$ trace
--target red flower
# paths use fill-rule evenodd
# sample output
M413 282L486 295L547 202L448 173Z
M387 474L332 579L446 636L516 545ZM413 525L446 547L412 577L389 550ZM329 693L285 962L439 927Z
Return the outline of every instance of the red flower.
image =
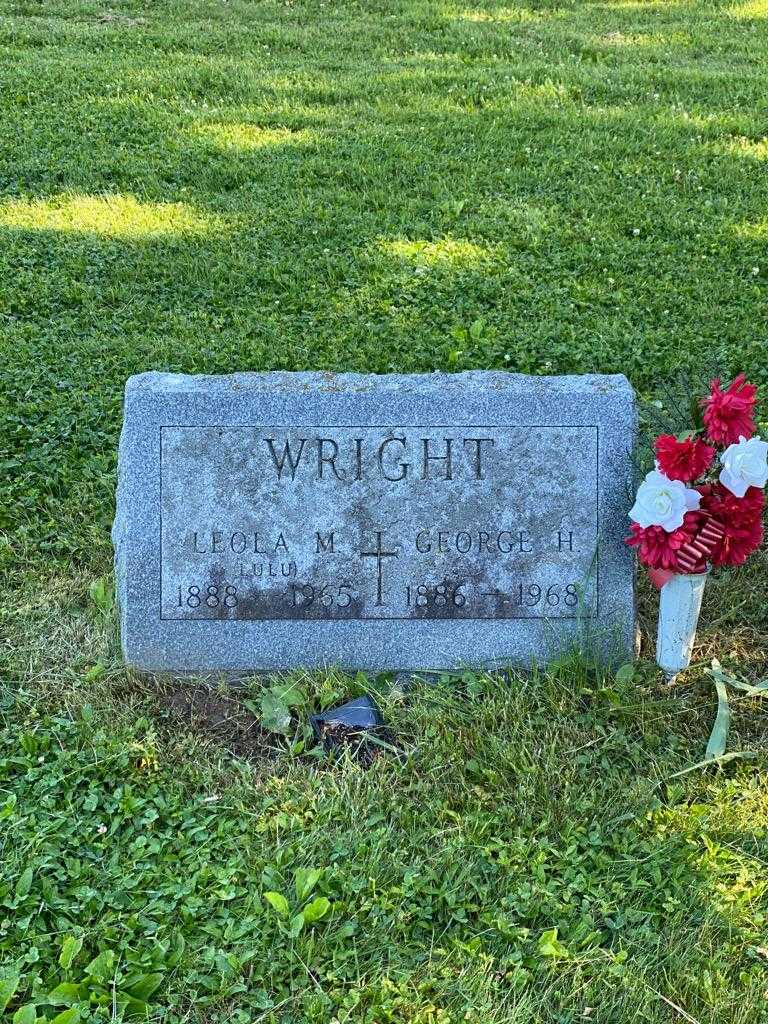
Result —
M660 470L670 479L690 483L703 475L709 469L716 450L697 438L690 438L680 442L672 435L660 435L655 442L655 450Z
M741 565L761 545L763 538L762 514L764 507L763 490L751 486L743 498L738 498L720 484L716 483L698 489L702 495L701 509L709 513L725 531L723 539L712 552L709 560L715 565Z
M682 526L669 533L659 526L642 527L636 523L631 524L631 535L625 540L629 546L637 548L640 561L650 568L665 569L676 571L683 571L678 565L677 554L681 548L695 538L705 519L699 511L688 511L685 516Z
M755 433L754 410L757 387L746 382L745 374L739 374L725 391L721 390L719 378L712 381L710 397L701 400L704 410L703 417L709 440L718 445L725 446L738 442L741 435L748 439Z

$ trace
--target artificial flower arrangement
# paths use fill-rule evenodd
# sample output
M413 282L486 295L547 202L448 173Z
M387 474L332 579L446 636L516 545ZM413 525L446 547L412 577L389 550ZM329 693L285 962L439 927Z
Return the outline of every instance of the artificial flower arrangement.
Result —
M704 577L711 566L737 566L743 564L763 541L764 489L768 480L768 443L755 436L756 387L741 374L724 390L718 379L711 382L709 395L695 405L699 425L681 436L661 435L655 441L656 468L644 478L629 516L632 521L628 544L637 550L640 561L649 569L652 580L664 595L667 585L680 577ZM673 671L688 666L692 635L682 656L669 662ZM701 600L700 591L693 618L693 634ZM660 618L658 643L661 647L663 626Z

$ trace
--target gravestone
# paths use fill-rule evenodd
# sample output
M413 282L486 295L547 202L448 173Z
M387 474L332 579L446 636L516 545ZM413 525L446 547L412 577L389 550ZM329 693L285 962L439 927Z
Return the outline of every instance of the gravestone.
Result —
M588 638L608 655L627 658L634 635L633 557L623 542L631 498L635 413L633 392L624 376L532 377L496 372L402 376L369 376L279 372L210 377L147 373L130 378L126 388L114 538L123 648L126 662L139 670L229 674L328 665L367 670L433 670L545 662Z

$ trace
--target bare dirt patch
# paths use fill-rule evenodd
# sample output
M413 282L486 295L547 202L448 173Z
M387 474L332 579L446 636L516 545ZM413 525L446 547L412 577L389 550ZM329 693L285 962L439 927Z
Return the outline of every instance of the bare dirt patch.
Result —
M225 747L238 757L254 761L275 758L274 736L262 729L257 717L235 698L203 687L182 684L174 687L161 696L162 704L174 719L183 723L190 731Z

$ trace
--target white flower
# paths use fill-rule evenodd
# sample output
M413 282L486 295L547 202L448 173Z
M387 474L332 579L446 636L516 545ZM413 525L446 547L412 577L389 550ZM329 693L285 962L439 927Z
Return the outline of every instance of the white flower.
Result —
M748 440L741 435L738 444L731 444L721 456L722 468L719 479L726 488L737 497L742 498L749 487L763 488L768 480L768 443L761 440L759 435Z
M700 494L696 491L686 487L682 481L671 480L657 469L647 474L638 491L636 500L628 516L641 527L660 526L667 532L672 532L681 526L687 511L700 508Z

